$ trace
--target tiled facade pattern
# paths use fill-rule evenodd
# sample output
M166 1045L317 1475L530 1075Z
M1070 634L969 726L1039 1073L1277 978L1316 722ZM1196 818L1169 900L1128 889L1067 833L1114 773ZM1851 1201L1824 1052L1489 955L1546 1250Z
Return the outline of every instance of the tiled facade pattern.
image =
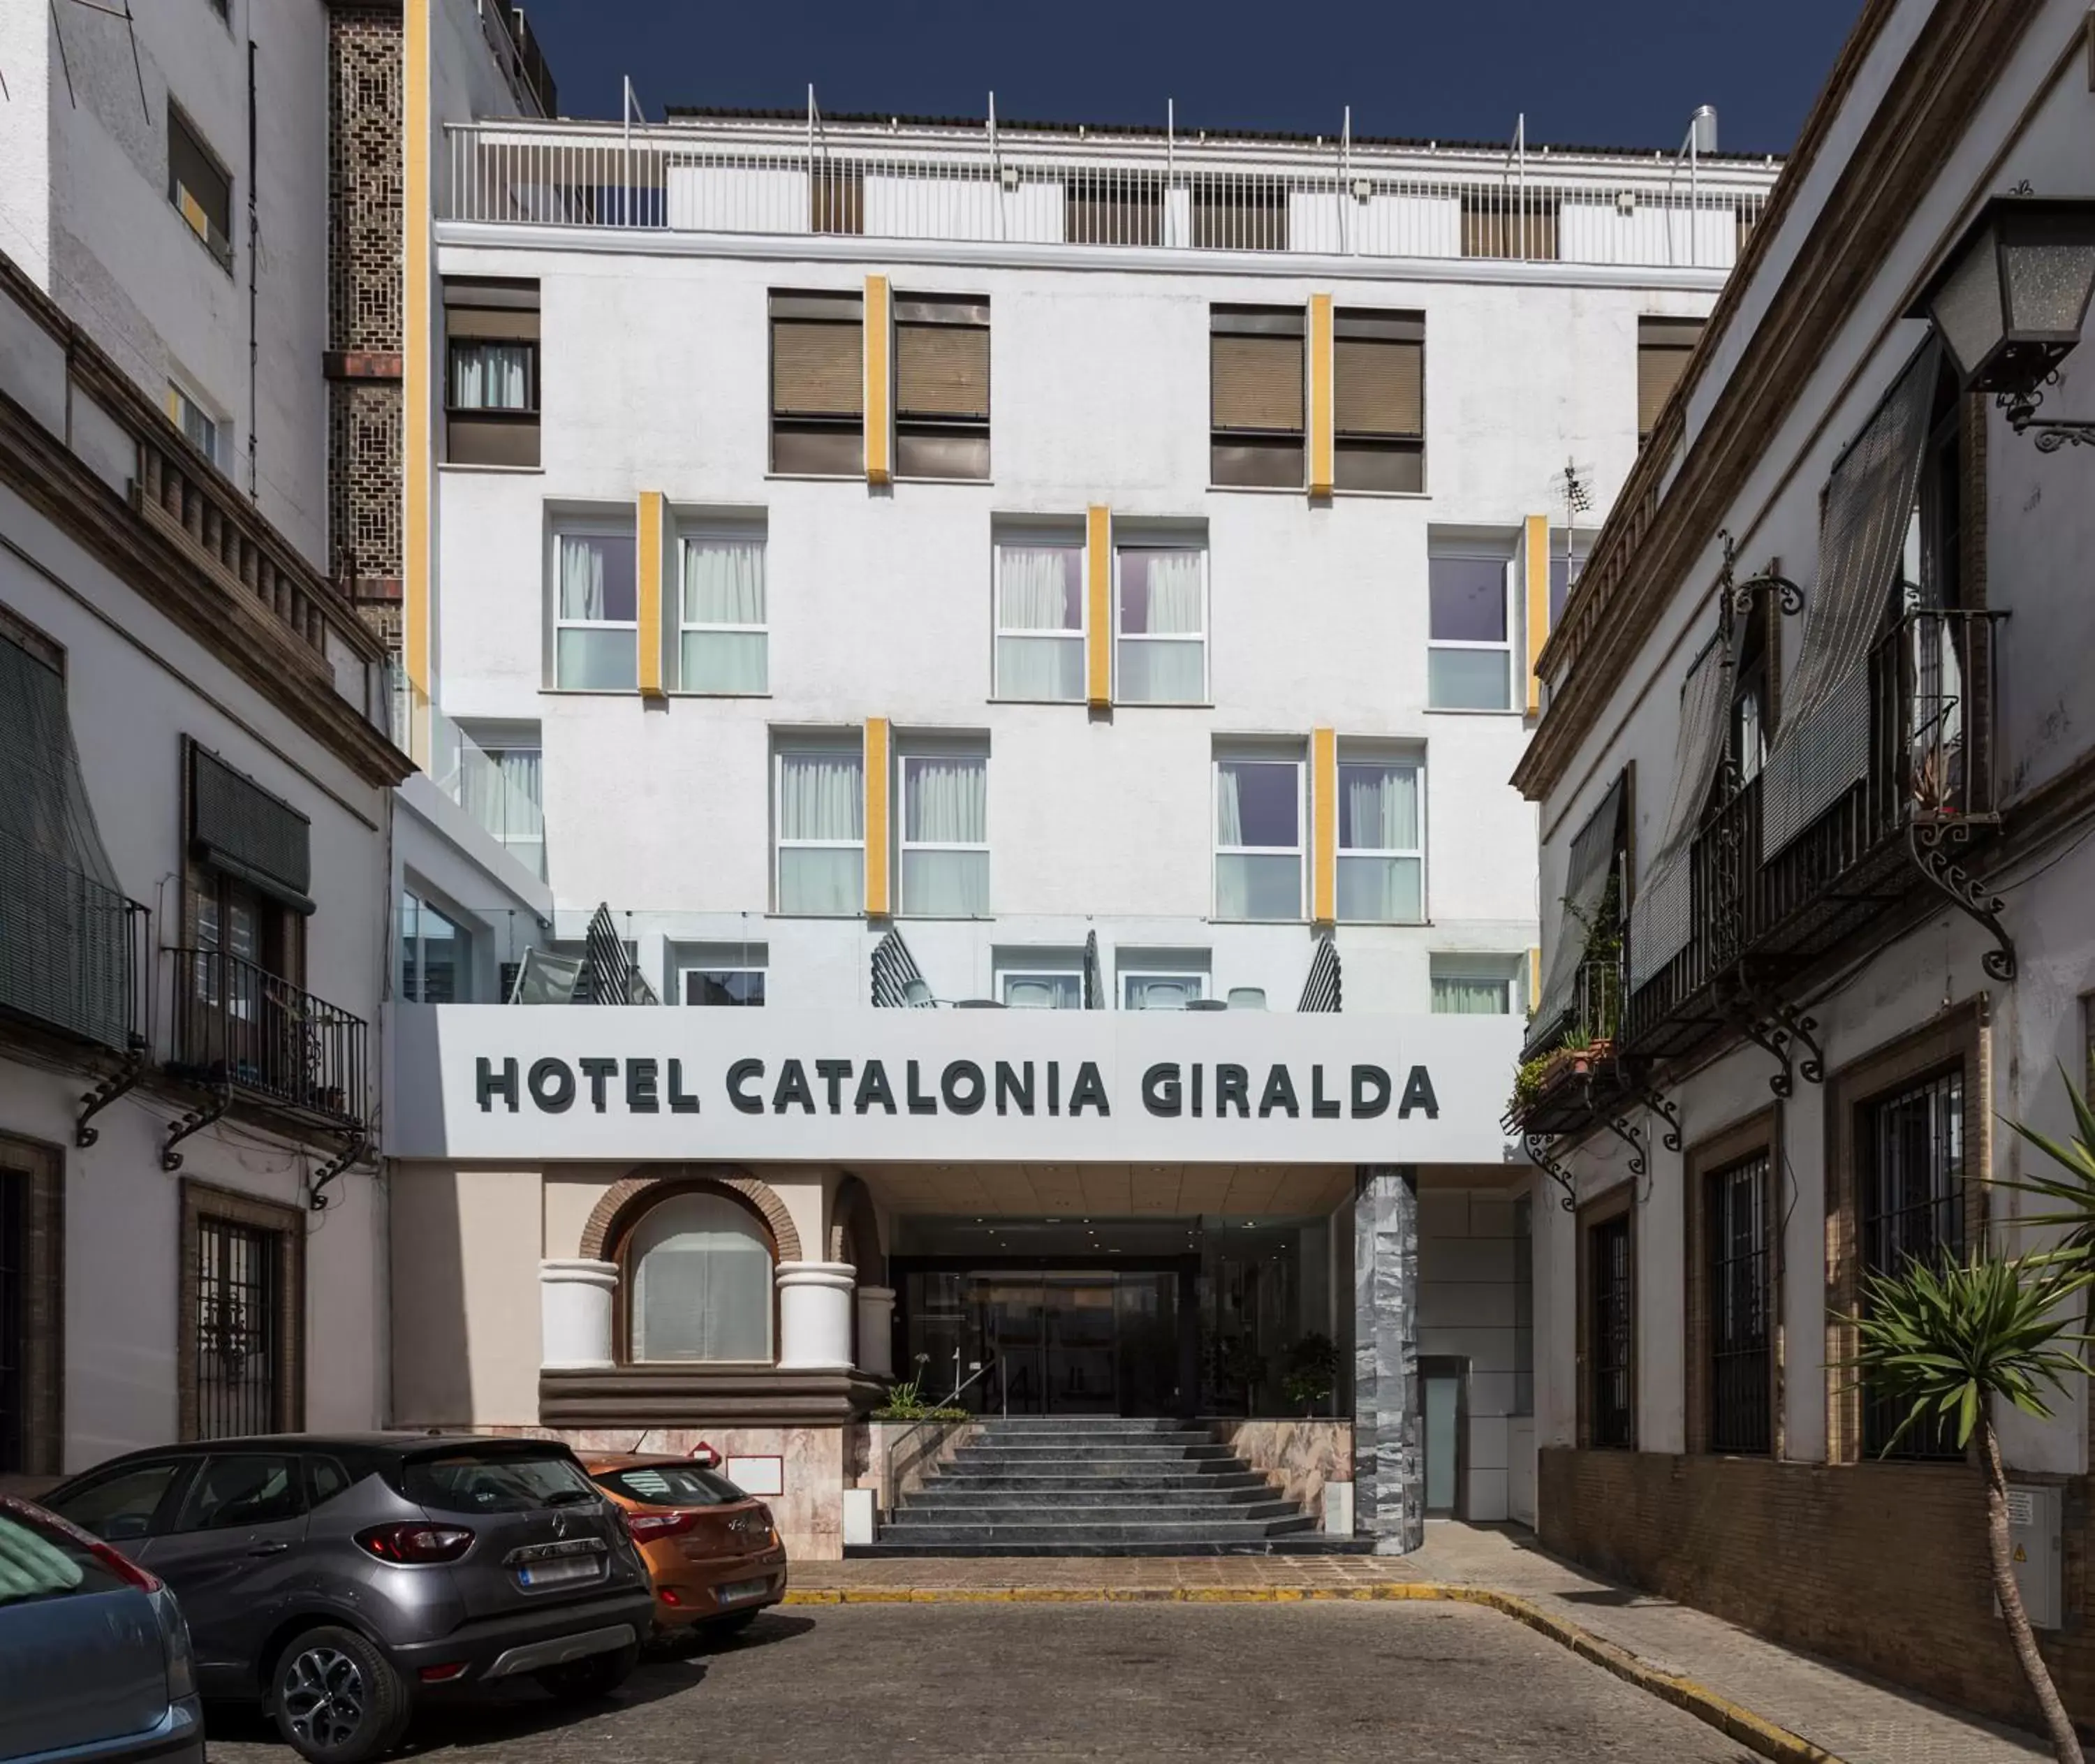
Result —
M402 24L398 14L339 6L331 14L329 43L329 356L331 369L329 442L330 535L336 571L350 579L362 616L390 644L398 641L401 564L402 400L397 359L403 346L401 246L403 223Z

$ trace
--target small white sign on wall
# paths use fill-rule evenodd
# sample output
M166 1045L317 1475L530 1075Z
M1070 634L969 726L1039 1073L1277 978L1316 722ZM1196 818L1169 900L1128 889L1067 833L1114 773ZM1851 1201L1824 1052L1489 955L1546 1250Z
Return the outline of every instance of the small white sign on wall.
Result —
M730 1456L726 1460L723 1472L729 1480L749 1495L764 1496L782 1496L784 1491L783 1461L781 1456Z

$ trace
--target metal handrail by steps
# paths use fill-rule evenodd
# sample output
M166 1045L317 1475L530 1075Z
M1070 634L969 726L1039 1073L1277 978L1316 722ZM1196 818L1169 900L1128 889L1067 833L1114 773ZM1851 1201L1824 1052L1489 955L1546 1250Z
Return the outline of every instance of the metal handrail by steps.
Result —
M893 1513L898 1495L895 1467L898 1454L917 1435L928 1428L953 1430L976 1425L974 1418L963 1422L930 1419L919 1422L888 1443L886 1450L882 1487L883 1515ZM956 1406L958 1397L993 1368L1000 1366L1001 1352L994 1351L965 1380L957 1383L942 1407ZM1008 1418L1008 1397L1002 1407ZM937 1444L943 1446L946 1435L942 1435Z

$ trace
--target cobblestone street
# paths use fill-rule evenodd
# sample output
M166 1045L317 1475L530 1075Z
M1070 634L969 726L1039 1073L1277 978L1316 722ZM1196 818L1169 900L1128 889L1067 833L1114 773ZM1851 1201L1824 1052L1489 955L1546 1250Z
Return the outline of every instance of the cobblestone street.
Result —
M516 1760L524 1764L679 1764L686 1760L1065 1757L1142 1759L1240 1755L1304 1760L1406 1760L1408 1764L1744 1764L1737 1744L1494 1612L1457 1605L1306 1604L1241 1605L881 1605L795 1608L766 1614L742 1640L686 1659L644 1666L609 1708L580 1716L558 1710L534 1691L507 1692L428 1718L408 1737L416 1755ZM288 1764L292 1756L252 1714L215 1718L210 1750L214 1764Z

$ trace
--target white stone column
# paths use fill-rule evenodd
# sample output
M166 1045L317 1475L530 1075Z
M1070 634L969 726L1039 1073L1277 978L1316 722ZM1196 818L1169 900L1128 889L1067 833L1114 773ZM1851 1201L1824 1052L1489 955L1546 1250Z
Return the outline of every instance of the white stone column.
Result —
M896 1294L893 1289L879 1286L860 1286L856 1291L859 1370L872 1374L886 1378L893 1374L891 1321Z
M852 1264L807 1261L781 1261L776 1275L779 1299L779 1369L849 1370L852 1366L852 1319L856 1270Z
M619 1274L616 1263L588 1259L551 1259L542 1261L542 1365L558 1369L606 1369L614 1365L613 1312Z

